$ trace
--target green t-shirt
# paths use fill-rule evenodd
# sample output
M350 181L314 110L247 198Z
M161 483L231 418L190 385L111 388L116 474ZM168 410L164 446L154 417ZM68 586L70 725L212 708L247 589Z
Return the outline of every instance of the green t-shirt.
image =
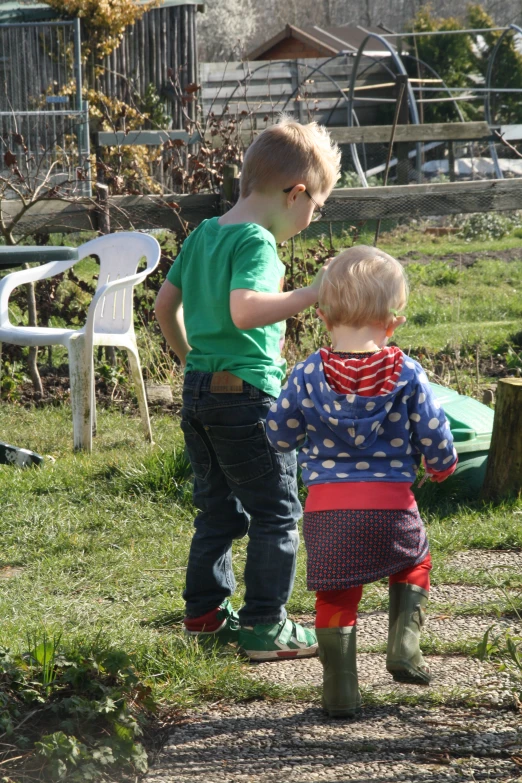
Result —
M270 395L278 396L286 370L286 361L280 357L285 325L277 324L242 331L233 324L230 312L230 291L237 289L250 289L258 292L275 293L280 291L285 268L278 257L275 240L272 234L258 224L251 223L220 225L217 217L203 221L186 239L167 276L167 280L182 290L185 328L191 350L187 357L186 371L216 372L226 370Z

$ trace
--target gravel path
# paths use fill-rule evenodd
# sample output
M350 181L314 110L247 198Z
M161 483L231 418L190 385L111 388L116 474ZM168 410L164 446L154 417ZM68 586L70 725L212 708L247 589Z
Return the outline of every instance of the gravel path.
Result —
M365 709L363 719L356 721L333 721L324 717L321 710L310 704L253 703L248 705L219 707L192 714L186 721L177 726L156 766L146 778L148 783L234 783L241 781L252 783L310 783L314 781L353 781L359 783L438 783L443 781L514 780L522 769L516 760L522 752L522 718L511 712L486 709L413 708L404 706Z
M488 780L507 782L522 779L522 714L514 692L520 694L521 686L490 662L463 655L426 655L434 679L429 687L395 684L385 669L384 647L387 633L387 612L361 613L358 629L358 665L364 710L358 720L330 720L323 713L317 701L307 702L290 700L292 689L321 685L322 669L318 658L244 666L249 676L286 687L287 701L261 701L238 705L222 703L187 713L173 728L169 739L143 783L303 783L347 781L358 783L433 783ZM480 613L481 606L503 600L496 590L454 583L433 587L424 638L432 649L444 651L479 641L488 628L502 638L506 631L522 637L522 622L515 616L499 617ZM522 571L522 552L471 551L457 553L449 563L456 571L475 572L505 568ZM475 614L456 617L454 610L473 609ZM411 706L411 699L421 696L421 705ZM298 619L313 625L312 614Z

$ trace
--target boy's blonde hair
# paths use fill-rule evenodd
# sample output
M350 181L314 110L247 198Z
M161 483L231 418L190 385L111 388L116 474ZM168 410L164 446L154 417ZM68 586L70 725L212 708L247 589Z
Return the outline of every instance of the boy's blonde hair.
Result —
M401 264L390 255L374 247L359 245L344 251L329 264L322 279L319 292L319 306L331 326L348 325L358 328L371 324L389 324L395 313L403 309L407 303L408 293L407 281Z
M265 129L252 143L246 151L240 179L241 196L246 197L254 191L264 191L268 188L282 189L298 184L305 184L311 195L331 190L339 177L341 154L339 147L331 138L326 128L314 122L303 125L282 114L278 123Z

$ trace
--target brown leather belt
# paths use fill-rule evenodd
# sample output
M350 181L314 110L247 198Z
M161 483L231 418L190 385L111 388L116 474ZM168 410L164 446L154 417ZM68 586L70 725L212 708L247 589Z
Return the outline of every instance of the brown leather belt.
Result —
M228 371L220 371L212 374L212 378L210 388L210 393L243 393L243 380L234 375Z

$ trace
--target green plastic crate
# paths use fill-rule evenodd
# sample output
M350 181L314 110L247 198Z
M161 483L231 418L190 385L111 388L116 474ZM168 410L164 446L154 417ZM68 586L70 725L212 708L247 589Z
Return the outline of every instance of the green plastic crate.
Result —
M459 463L455 472L447 481L458 481L463 488L470 494L480 493L486 472L488 451L490 447L493 425L494 411L473 398L461 395L456 391L431 383L431 387L436 397L441 404L448 419L454 440L454 444L459 457Z

